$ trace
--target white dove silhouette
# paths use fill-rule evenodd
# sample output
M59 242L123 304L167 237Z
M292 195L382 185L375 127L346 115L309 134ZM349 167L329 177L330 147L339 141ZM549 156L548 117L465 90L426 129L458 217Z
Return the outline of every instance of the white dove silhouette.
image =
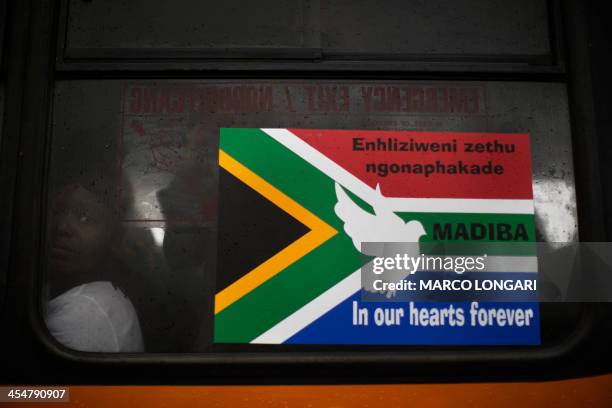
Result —
M408 256L419 256L419 247L418 243L421 236L426 235L426 231L420 222L415 220L405 222L388 207L378 184L376 188L379 198L372 205L375 214L371 214L361 208L353 201L339 184L335 182L335 190L338 201L334 208L335 212L344 223L344 231L351 238L356 249L362 253L362 242L383 243L404 242L416 244L410 246L411 252ZM391 283L398 283L408 275L411 271L400 269L386 271L381 275L368 274L362 281L362 286L367 290L375 292L372 284L374 279L380 279L384 282ZM395 295L395 291L386 291L387 299ZM394 256L397 251L393 251L389 256ZM387 254L376 254L382 256Z

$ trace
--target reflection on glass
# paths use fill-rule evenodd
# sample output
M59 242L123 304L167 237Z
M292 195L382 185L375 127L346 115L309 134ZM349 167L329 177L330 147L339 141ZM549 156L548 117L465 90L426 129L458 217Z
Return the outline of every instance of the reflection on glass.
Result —
M73 184L62 188L53 203L48 226L49 230L49 291L51 299L46 305L45 321L51 334L61 343L70 348L84 351L135 352L144 350L141 328L136 310L130 297L130 282L129 257L133 256L124 244L122 231L113 214L93 192L79 185Z
M217 167L219 130L223 127L246 127L342 129L377 129L517 133L530 133L533 170L533 186L538 232L545 241L567 242L577 239L574 187L566 94L561 84L459 82L455 83L324 81L244 81L232 83L215 81L104 81L61 81L56 92L50 204L48 286L47 322L52 333L66 346L82 350L188 352L211 350L214 295L309 231ZM126 344L110 344L105 334L93 335L102 326L90 326L95 319L83 314L87 308L66 301L75 301L71 291L95 288L93 295L121 311L112 315L121 319L112 326L131 334ZM240 194L219 191L220 180Z
M546 179L535 179L533 183L533 192L536 209L536 216L538 219L539 232L545 242L556 243L566 243L575 241L577 238L577 228L576 205L574 189L566 180L553 178Z

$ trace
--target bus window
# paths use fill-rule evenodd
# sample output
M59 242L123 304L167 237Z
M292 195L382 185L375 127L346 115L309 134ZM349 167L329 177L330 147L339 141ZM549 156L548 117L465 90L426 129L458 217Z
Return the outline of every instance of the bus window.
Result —
M421 2L397 1L386 2L387 7L381 7L367 1L331 1L323 3L321 17L323 49L330 55L358 58L414 58L418 55L425 55L429 58L454 59L459 55L463 58L468 55L481 56L503 55L507 58L513 58L546 56L551 53L546 20L547 6L545 1L524 1L509 3L501 1L494 1L483 4L468 0L464 1Z
M100 60L160 57L205 59L210 58L246 58L263 59L278 58L286 61L306 58L325 62L331 60L390 61L395 60L461 62L531 62L553 64L547 1L540 0L512 2L497 1L480 4L472 0L427 2L389 0L382 7L366 1L342 1L304 0L292 2L269 0L258 3L236 0L207 4L201 12L193 13L203 6L195 0L169 5L161 1L140 1L107 3L72 0L67 8L65 50L67 59L91 58Z
M189 55L201 57L241 57L291 55L295 52L307 53L310 58L319 47L317 24L318 16L314 2L307 0L287 2L272 0L256 3L238 0L210 3L203 8L200 2L193 0L170 4L163 1L133 1L126 3L115 2L109 3L75 1L70 1L67 24L66 47L70 57L79 57L87 53L101 58L121 56L129 58L135 51L164 50L179 55Z
M215 342L216 295L309 232L309 227L245 182L223 163L227 158L219 148L221 128L275 128L401 130L448 132L529 133L536 226L540 239L553 242L577 240L575 191L567 99L565 85L552 83L458 81L454 82L325 80L157 80L61 80L55 90L48 201L47 266L43 291L45 320L52 335L68 348L87 351L130 352L196 352L256 350L246 343L235 349ZM258 322L244 322L250 333ZM553 203L563 202L563 213ZM295 313L292 305L282 313ZM243 327L233 327L239 335Z

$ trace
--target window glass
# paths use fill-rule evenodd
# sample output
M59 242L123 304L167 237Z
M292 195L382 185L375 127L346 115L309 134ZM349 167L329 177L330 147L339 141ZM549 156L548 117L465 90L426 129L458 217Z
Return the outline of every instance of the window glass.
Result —
M290 1L266 0L255 2L240 0L206 3L194 0L175 2L137 0L128 2L70 0L68 9L66 45L70 57L117 57L134 58L133 51L169 51L179 53L198 51L188 55L225 57L240 56L269 57L275 49L277 58L293 58L300 52L308 51L310 57L330 58L341 57L397 59L425 55L429 58L459 58L463 60L537 57L550 55L547 1L522 0L511 2L501 1L449 0L430 2L411 0L387 0L381 3L362 0L317 1L313 0Z
M203 2L195 0L176 2L139 0L126 2L112 1L90 1L72 0L70 4L67 30L67 47L74 49L174 49L178 51L188 49L206 49L223 53L234 50L257 49L277 49L318 48L318 31L312 2L308 0L290 1L264 0L258 3L242 0L232 0L220 2Z
M309 228L218 164L220 128L285 128L448 131L530 134L536 226L540 241L565 242L577 239L574 178L566 92L563 84L543 83L497 82L342 81L334 80L302 81L215 80L171 81L72 80L56 84L49 183L46 285L43 293L45 322L57 340L70 348L91 351L199 352L225 349L214 343L215 295L307 233Z
M523 0L511 2L501 1L482 2L471 0L429 2L393 0L387 1L385 6L365 0L323 1L321 19L325 52L357 55L378 54L399 55L422 54L429 56L461 55L465 58L469 55L511 56L546 55L549 51L546 1Z

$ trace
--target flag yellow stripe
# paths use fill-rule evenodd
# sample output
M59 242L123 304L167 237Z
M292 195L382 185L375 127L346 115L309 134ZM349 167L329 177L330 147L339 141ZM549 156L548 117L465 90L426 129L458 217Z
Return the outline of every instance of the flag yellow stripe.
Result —
M248 293L274 276L319 246L337 233L337 231L312 213L266 181L225 152L220 148L219 153L219 162L220 166L283 210L308 227L310 231L252 270L232 284L215 295L215 314L217 314Z

